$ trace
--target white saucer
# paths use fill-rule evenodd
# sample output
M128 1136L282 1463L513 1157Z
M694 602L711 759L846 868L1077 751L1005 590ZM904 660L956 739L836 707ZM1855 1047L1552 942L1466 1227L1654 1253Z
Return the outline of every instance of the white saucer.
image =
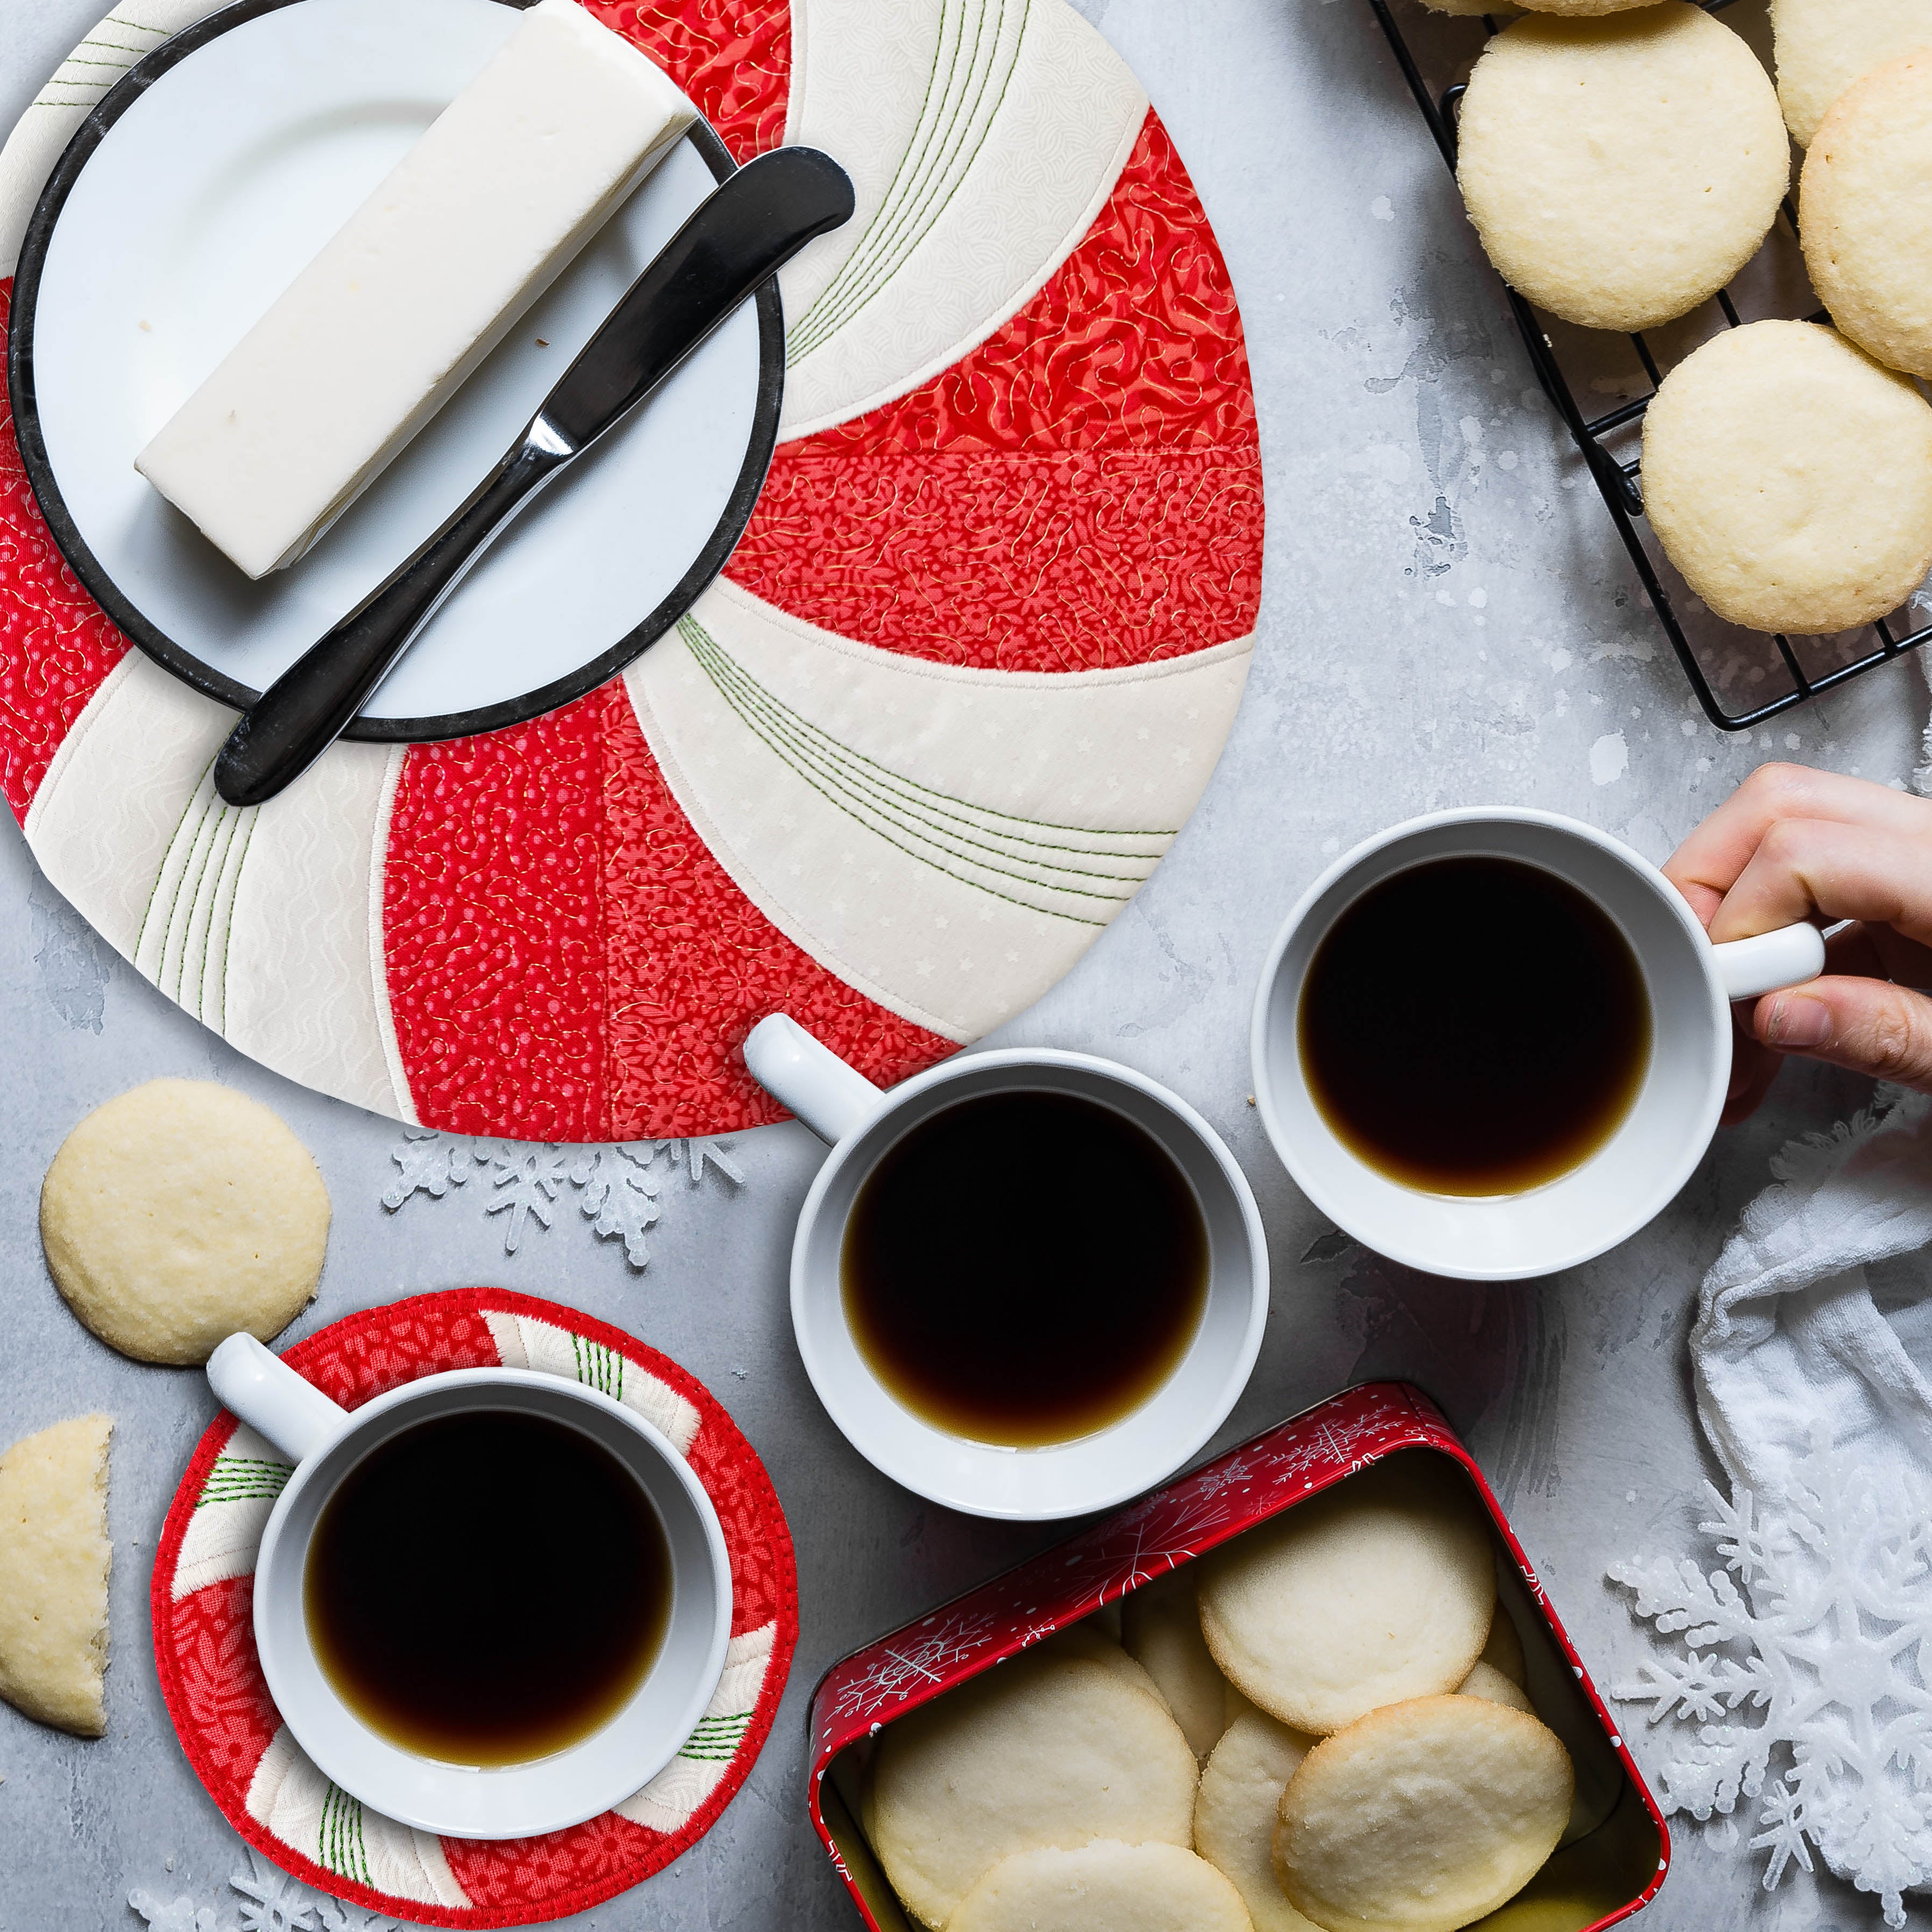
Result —
M10 373L24 462L57 542L85 586L137 644L178 676L222 701L243 706L416 548L481 480L630 283L732 165L716 134L700 122L445 409L304 559L252 584L135 472L134 455L515 28L511 0L242 0L170 41L107 94L64 153L34 216L16 280ZM440 611L347 735L394 741L458 736L535 717L602 683L676 619L722 566L749 518L775 439L782 374L782 323L774 283L722 327L631 420L520 517Z

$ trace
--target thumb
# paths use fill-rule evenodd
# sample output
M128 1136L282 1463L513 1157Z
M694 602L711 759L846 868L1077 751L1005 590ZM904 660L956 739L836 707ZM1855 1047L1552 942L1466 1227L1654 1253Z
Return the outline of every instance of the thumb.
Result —
M1932 999L1909 988L1876 980L1832 976L1761 998L1752 1013L1750 1030L1760 1042L1779 1052L1798 1054L1923 1091L1932 1092Z

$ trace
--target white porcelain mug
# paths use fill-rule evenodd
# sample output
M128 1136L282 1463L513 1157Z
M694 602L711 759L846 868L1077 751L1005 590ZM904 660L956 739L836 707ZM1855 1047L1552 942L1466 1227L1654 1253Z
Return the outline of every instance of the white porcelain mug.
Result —
M1374 1250L1424 1271L1480 1281L1546 1275L1593 1258L1636 1232L1665 1207L1688 1180L1710 1143L1726 1100L1732 1061L1730 1004L1816 977L1825 964L1822 934L1806 924L1714 946L1682 897L1658 868L1622 843L1581 822L1531 808L1484 808L1447 810L1411 820L1373 836L1336 861L1309 888L1281 928L1263 971L1252 1018L1251 1048L1256 1100L1269 1139L1304 1194L1338 1226ZM1299 1010L1305 976L1318 946L1342 913L1364 893L1396 874L1426 862L1472 855L1518 860L1556 875L1586 895L1616 924L1636 959L1652 1008L1649 1062L1628 1113L1601 1146L1571 1171L1523 1193L1472 1197L1427 1193L1384 1175L1343 1144L1324 1120L1306 1080L1299 1046ZM1418 972L1426 974L1427 935L1418 935Z
M1130 1070L1091 1056L1051 1049L1004 1049L960 1055L886 1091L873 1084L785 1015L772 1015L754 1026L745 1043L746 1064L762 1084L832 1148L801 1211L793 1248L790 1291L795 1334L808 1375L832 1420L862 1454L904 1488L964 1513L1009 1520L1045 1521L1108 1508L1166 1480L1203 1447L1230 1412L1254 1367L1267 1316L1268 1274L1264 1234L1246 1179L1211 1127L1180 1097ZM1204 1312L1190 1347L1172 1372L1143 1402L1107 1428L1064 1443L1020 1449L972 1441L939 1428L900 1402L872 1370L850 1330L843 1305L842 1253L846 1222L860 1190L884 1153L920 1123L958 1102L1022 1090L1058 1092L1095 1102L1131 1120L1157 1141L1182 1172L1201 1211L1210 1247ZM998 1212L998 1149L988 1148L988 1213Z
M498 1367L458 1370L421 1378L347 1412L248 1334L234 1334L217 1347L207 1364L208 1380L222 1404L297 1462L267 1522L254 1571L254 1623L262 1668L276 1708L297 1742L329 1779L374 1810L426 1832L461 1838L517 1838L560 1829L599 1814L635 1793L670 1762L700 1718L722 1676L732 1610L728 1558L713 1506L682 1457L649 1422L602 1392L555 1376ZM345 1476L375 1448L418 1422L490 1409L540 1416L578 1430L613 1454L644 1489L664 1531L671 1560L672 1600L658 1654L628 1701L599 1728L566 1748L542 1759L485 1768L452 1764L419 1756L369 1726L336 1692L314 1654L304 1610L304 1576L310 1540L322 1510Z

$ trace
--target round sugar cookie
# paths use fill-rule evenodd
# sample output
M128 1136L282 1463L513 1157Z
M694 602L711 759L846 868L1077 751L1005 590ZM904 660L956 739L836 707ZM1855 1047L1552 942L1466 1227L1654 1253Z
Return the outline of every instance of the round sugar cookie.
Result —
M1138 1588L1122 1600L1123 1645L1151 1677L1198 1757L1206 1758L1226 1727L1226 1684L1202 1636L1193 1567L1190 1566Z
M1800 176L1799 220L1804 256L1815 290L1841 334L1887 366L1919 376L1932 376L1932 47L1928 47L1865 75L1837 100L1816 130Z
M1831 329L1803 322L1768 320L1723 333L1703 344L1667 375L1644 416L1641 478L1646 513L1667 556L1694 592L1722 618L1762 632L1816 634L1843 631L1886 614L1902 603L1932 568L1932 410L1905 379L1883 369Z
M1046 1848L1010 1856L984 1874L947 1922L946 1932L1252 1932L1250 1918L1235 1888L1221 1872L1191 1852L1167 1843L1131 1844L1102 1840L1077 1849Z
M50 1166L41 1190L40 1219L44 1248L55 1282L79 1318L102 1340L135 1359L169 1364L200 1364L228 1334L244 1330L265 1342L287 1325L313 1297L322 1264L330 1219L329 1197L312 1156L278 1117L260 1103L219 1084L166 1078L140 1086L97 1108L70 1132Z
M1073 1849L1099 1839L1190 1844L1197 1762L1180 1729L1153 1699L1105 1666L1081 1658L1036 1653L1012 1659L938 1698L884 1730L873 1763L866 1810L872 1846L901 1903L925 1925L944 1927L980 1876L1015 1853L1049 1848Z
M1809 146L1827 112L1849 87L1874 70L1932 44L1932 0L1769 0L1778 90L1788 128L1800 146Z
M32 1718L83 1737L99 1737L106 1730L103 1676L107 1659L111 1549L106 1520L111 1418L97 1412L58 1424L16 1442L0 1456L0 1696Z
M1465 1480L1448 1462L1423 1451L1389 1457L1234 1540L1198 1565L1202 1634L1223 1674L1256 1706L1291 1726L1319 1734L1336 1731L1380 1705L1454 1690L1468 1675L1487 1640L1496 1598L1491 1538Z
M1252 1709L1234 1720L1216 1746L1203 1770L1194 1811L1194 1839L1196 1851L1224 1874L1240 1894L1256 1932L1307 1932L1310 1923L1289 1901L1272 1864L1272 1840L1285 1786L1316 1741Z
M1687 0L1666 1L1594 20L1526 16L1492 38L1475 65L1459 115L1457 175L1469 212L1489 258L1512 286L1560 317L1582 326L1634 332L1688 313L1720 290L1759 248L1788 185L1790 150L1770 78L1738 34Z
M1479 1660L1462 1683L1456 1687L1456 1694L1498 1703L1519 1711L1534 1714L1534 1707L1526 1690L1492 1666Z
M1276 1874L1295 1908L1328 1932L1373 1927L1379 1932L1454 1932L1514 1898L1555 1850L1570 1814L1574 1780L1569 1756L1556 1736L1534 1717L1470 1696L1425 1697L1378 1709L1311 1750L1285 1790L1272 1846Z
M1154 1700L1169 1716L1173 1714L1169 1702L1154 1677L1132 1655L1090 1618L1066 1626L1045 1640L1040 1648L1043 1653L1055 1653L1084 1659L1098 1664Z

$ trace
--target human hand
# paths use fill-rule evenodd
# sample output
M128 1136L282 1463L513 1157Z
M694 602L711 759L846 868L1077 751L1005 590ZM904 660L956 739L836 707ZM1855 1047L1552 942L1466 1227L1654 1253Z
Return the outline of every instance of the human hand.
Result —
M1736 1048L1724 1121L1744 1119L1763 1099L1786 1054L1798 1054L1932 1093L1932 1000L1914 988L1932 988L1932 802L1866 781L1782 764L1761 766L1685 840L1664 868L1717 942L1746 937L1801 920L1856 922L1827 941L1826 974L1799 988L1763 995L1752 1006L1733 1008Z

